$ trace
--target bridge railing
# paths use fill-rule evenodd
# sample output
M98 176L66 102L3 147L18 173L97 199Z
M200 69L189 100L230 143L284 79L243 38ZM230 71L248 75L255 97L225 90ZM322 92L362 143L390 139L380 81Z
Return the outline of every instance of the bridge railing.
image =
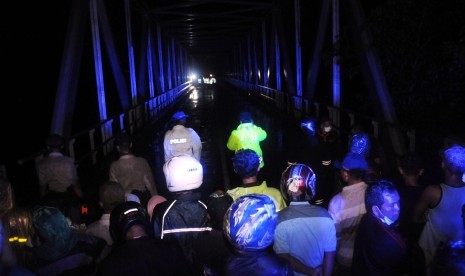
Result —
M181 85L152 98L119 114L113 116L73 135L68 140L65 149L66 153L75 160L77 166L84 165L94 165L101 161L104 157L114 149L114 136L119 133L124 132L132 134L150 123L156 122L167 110L176 101L182 96L190 92L192 87L191 82L187 82ZM35 166L46 154L45 148L17 161L17 165L25 167Z
M307 116L312 116L316 118L323 116L327 116L331 118L334 126L339 132L342 138L348 138L351 125L355 122L363 122L366 126L371 126L369 130L380 142L384 148L389 149L397 156L403 155L406 151L415 151L417 148L417 135L415 129L402 126L403 125L389 123L384 121L378 121L367 115L347 109L335 107L324 103L314 102L299 96L291 95L275 89L260 85L256 85L248 83L235 79L228 79L228 81L249 95L257 97L261 103L269 105L270 107L278 109L287 114L299 120ZM401 139L391 139L389 134L393 131L397 131L401 133Z

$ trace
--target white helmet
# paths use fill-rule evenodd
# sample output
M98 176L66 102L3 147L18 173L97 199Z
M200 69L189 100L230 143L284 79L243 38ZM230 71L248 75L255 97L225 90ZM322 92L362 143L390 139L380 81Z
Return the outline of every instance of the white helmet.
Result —
M196 189L202 184L203 178L203 168L199 161L193 157L188 155L180 155L182 156L177 156L170 159L164 164L163 169L165 176L167 187L170 192L176 192Z

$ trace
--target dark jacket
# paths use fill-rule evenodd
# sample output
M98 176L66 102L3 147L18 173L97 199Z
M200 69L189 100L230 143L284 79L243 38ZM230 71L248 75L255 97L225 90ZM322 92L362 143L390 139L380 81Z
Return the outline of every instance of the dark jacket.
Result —
M147 236L136 239L126 241L119 246L113 249L109 256L99 265L99 269L97 275L101 276L110 275L135 275L139 276L150 275L178 275L182 276L191 274L187 261L178 245L174 242L157 240Z
M194 250L194 242L203 231L211 231L212 229L208 224L207 207L200 199L201 193L191 192L184 194L176 194L173 199L159 204L153 209L152 221L154 228L155 239L173 239L177 241L181 247L187 259L192 263L196 263L196 259Z
M364 275L368 276L381 275L392 276L401 275L406 271L407 257L407 247L402 237L398 231L394 226L388 226L380 221L370 213L366 213L362 218L360 222L354 245L352 269L352 274L357 276Z
M245 276L243 275L252 276L293 276L294 273L289 261L277 255L271 253L266 250L261 250L257 251L235 252L227 261L223 275L234 276Z

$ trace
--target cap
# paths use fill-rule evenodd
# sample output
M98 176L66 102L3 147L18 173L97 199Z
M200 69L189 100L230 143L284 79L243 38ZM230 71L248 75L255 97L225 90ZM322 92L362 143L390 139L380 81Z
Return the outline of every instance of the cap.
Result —
M120 204L113 209L110 215L110 233L112 238L115 243L119 242L123 242L126 238L126 234L133 225L139 225L143 226L147 233L151 233L152 229L150 222L149 217L146 211L139 203L132 201L127 201Z
M241 251L246 251L263 249L269 246L273 243L274 236L277 220L276 206L274 202L269 196L262 194L249 194L238 198L227 210L223 224L223 230L230 243L237 249Z
M457 173L462 173L463 175L463 180L465 183L465 147L458 145L454 145L446 149L443 153L443 159L446 164L446 165L452 172Z
M182 156L177 156L170 159L164 164L163 169L165 176L167 187L169 191L174 192L196 189L202 184L203 178L203 168L199 161L195 158L191 156L187 155L180 155Z
M365 170L365 172L368 168L368 166L364 156L360 154L349 152L345 157L342 163L342 166L337 160L334 164L335 168L342 169L347 171L356 170Z
M244 123L249 122L253 122L252 116L250 112L240 112L240 121Z
M45 141L47 146L55 148L59 148L63 146L65 144L65 140L64 137L58 134L52 134L47 137L46 141Z
M172 119L177 120L178 120L189 117L190 116L186 115L183 111L178 111L174 113L172 117Z

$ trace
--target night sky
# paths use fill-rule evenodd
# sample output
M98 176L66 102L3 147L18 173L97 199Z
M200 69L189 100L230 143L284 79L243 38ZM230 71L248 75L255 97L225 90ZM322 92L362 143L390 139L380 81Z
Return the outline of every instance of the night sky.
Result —
M3 90L1 94L1 124L4 130L2 137L3 144L0 148L0 160L16 159L32 153L43 146L43 141L49 131L60 64L69 11L69 1L53 1L45 2L29 1L30 3L7 1L1 15L1 47L0 52L3 68ZM436 76L430 73L420 77L424 81L434 79L436 87L441 87L441 83L457 83L454 89L443 90L439 92L436 109L423 100L427 97L422 94L430 83L426 82L419 87L416 82L410 85L418 87L410 91L403 88L391 88L394 97L400 98L407 93L418 94L409 101L402 99L404 105L416 110L412 115L408 113L409 108L398 113L405 114L405 121L417 122L426 130L430 124L432 130L444 125L448 127L439 131L449 131L450 135L465 137L463 120L465 116L462 108L464 91L463 82L458 82L457 79L465 79L463 65L460 72L454 71L448 74L447 67L438 69ZM462 1L451 0L441 1L407 1L412 5L422 3L426 6L436 4L440 6L437 10L441 12L439 19L430 14L432 22L438 25L442 19L444 28L449 28L449 32L433 30L448 36L443 38L438 37L430 42L443 45L449 41L456 56L452 57L443 53L448 49L444 46L418 56L419 60L428 60L422 68L435 63L439 64L444 63L441 58L449 58L448 62L462 64L461 61L465 61L465 47L459 38L465 38L463 18L455 16L463 7ZM404 25L400 29L394 17L391 22L383 22L385 30L391 25L393 30L380 47L389 47L388 42L397 36L409 34L397 30L410 27L405 24L410 24L416 13L409 14L407 9L398 11L405 12L405 20L399 19ZM381 49L380 54L386 63L397 64L401 62ZM355 66L349 74L355 79L360 78ZM415 75L409 73L400 85L404 85ZM454 91L447 99L440 98L441 93L450 93ZM400 6L400 1L378 1L377 3L390 2ZM448 4L455 12L448 17ZM435 118L436 122L416 118ZM392 77L387 77L388 81L399 81ZM405 52L410 50L411 45L406 45ZM400 54L403 48L396 44ZM450 79L444 79L443 75L450 75ZM392 70L398 70L397 66L391 66ZM428 95L434 103L434 95ZM450 18L446 23L443 18ZM456 113L450 113L452 109Z

